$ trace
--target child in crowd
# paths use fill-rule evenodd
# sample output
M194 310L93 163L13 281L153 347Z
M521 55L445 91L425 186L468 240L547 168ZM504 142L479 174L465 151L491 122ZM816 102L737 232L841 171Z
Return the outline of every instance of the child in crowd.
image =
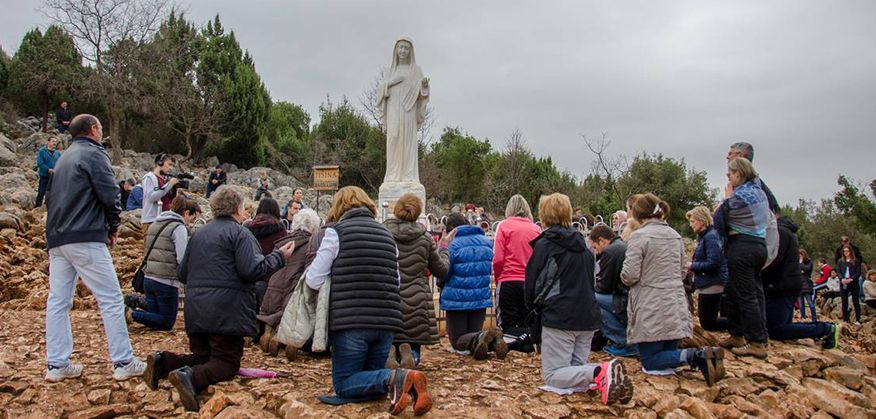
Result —
M866 279L867 279L864 283L864 301L866 305L872 308L876 309L876 270L871 269L867 273Z

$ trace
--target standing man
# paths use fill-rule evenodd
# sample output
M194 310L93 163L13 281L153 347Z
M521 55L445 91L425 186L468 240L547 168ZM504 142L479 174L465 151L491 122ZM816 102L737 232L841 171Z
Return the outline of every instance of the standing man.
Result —
M834 256L834 261L837 265L843 257L842 251L845 246L849 246L852 250L855 256L856 260L863 261L862 254L859 247L852 243L849 237L845 235L841 237L841 241L840 245L836 248Z
M149 225L157 219L162 210L169 210L162 208L168 194L178 182L177 177L172 177L167 181L165 176L173 170L174 166L173 157L166 153L160 153L156 158L154 168L143 177L142 184L143 194L141 218L141 228L145 237Z
M291 207L293 203L297 203L298 210L307 208L303 203L303 189L297 186L293 191L293 197L287 203L283 209L282 214L282 218L288 219L291 223L292 217L288 216Z
M754 149L750 143L744 142L738 142L731 145L726 158L728 162L740 157L744 157L753 163ZM776 215L780 215L781 209L774 195L768 186L767 186L759 176L755 179L767 197L770 210Z
M214 169L209 176L206 191L206 198L209 199L212 193L227 182L227 175L222 168L221 164L217 164Z
M61 134L68 132L71 121L71 114L68 109L68 105L66 101L60 102L60 108L56 112L56 127Z
M38 167L39 180L38 187L38 192L36 197L35 206L37 208L41 207L45 196L46 191L54 171L54 166L62 154L57 150L58 138L51 135L48 139L46 146L40 148L37 154L36 162Z
M611 228L604 224L597 224L589 233L592 248L598 259L599 268L596 275L595 288L595 296L602 315L602 332L611 341L610 345L605 346L603 350L610 355L629 357L638 355L638 349L636 345L627 345L627 326L628 322L627 307L629 289L621 280L621 274L627 248L623 240L615 234Z
M82 364L69 362L74 346L69 314L78 276L96 299L101 313L114 370L113 378L119 381L142 375L146 364L134 356L124 316L124 307L121 290L108 247L115 245L120 219L120 196L109 157L102 144L102 127L96 116L80 114L70 122L71 145L57 163L48 192L46 234L50 262L49 275L49 292L46 311L46 347L48 368L44 379L51 382L80 377L83 368Z

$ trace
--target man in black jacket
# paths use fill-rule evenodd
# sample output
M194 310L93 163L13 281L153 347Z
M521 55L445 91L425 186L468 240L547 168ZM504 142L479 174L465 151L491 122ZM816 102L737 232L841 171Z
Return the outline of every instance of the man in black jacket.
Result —
M71 114L68 109L68 105L66 101L60 103L60 108L56 112L56 127L61 134L68 132L71 124Z
M49 276L49 295L47 300L46 321L47 381L54 382L81 376L82 364L70 363L73 345L69 313L78 276L95 297L101 312L116 380L125 380L142 374L146 364L134 357L125 321L122 294L108 247L115 244L121 209L119 201L120 192L115 180L109 156L102 145L102 126L96 117L81 113L70 123L71 145L54 166L54 173L48 188L46 238L50 261Z
M798 240L796 235L797 227L787 215L778 219L779 243L779 250L776 258L762 273L766 303L767 330L771 339L782 340L790 340L806 338L822 339L822 346L826 349L833 349L837 347L838 333L838 328L835 324L826 322L809 322L793 323L794 306L800 295L804 279L801 274L799 262L799 249Z
M636 345L627 346L627 315L626 311L628 295L628 289L622 282L620 278L626 252L626 245L606 224L597 224L591 231L589 235L592 244L592 248L598 259L599 269L596 275L595 290L596 301L600 308L602 316L602 332L612 343L604 347L603 351L614 356L638 356L638 351Z
M256 315L258 309L254 283L283 267L294 250L295 242L291 241L266 256L262 255L261 248L252 233L240 224L249 216L244 209L244 199L238 192L226 188L213 195L210 205L214 219L193 234L178 270L178 279L186 285L186 301L184 310L185 328L192 354L178 354L170 352L158 352L147 356L147 368L143 375L148 388L157 389L159 379L168 378L177 390L185 410L195 411L199 409L198 394L212 384L232 379L239 369L244 347L244 337L258 334Z
M227 175L222 168L221 164L217 164L213 172L210 173L206 189L206 198L209 199L212 193L227 182Z

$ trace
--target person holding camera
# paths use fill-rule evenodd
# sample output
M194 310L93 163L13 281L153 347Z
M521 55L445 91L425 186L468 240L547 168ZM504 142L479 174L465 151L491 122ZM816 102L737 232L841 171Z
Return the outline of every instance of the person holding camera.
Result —
M147 173L142 180L143 197L141 219L141 228L145 237L150 224L156 220L161 212L170 210L170 206L173 196L170 192L179 181L175 176L168 179L168 174L174 169L174 161L173 157L166 153L160 153L155 160L155 165L152 171Z

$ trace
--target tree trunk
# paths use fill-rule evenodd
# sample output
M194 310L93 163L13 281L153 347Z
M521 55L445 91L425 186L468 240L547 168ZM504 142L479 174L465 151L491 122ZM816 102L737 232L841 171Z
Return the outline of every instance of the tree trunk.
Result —
M122 156L121 138L119 134L122 117L120 116L121 112L111 105L108 110L108 119L110 139L110 143L112 150L112 162L115 166L121 164Z

